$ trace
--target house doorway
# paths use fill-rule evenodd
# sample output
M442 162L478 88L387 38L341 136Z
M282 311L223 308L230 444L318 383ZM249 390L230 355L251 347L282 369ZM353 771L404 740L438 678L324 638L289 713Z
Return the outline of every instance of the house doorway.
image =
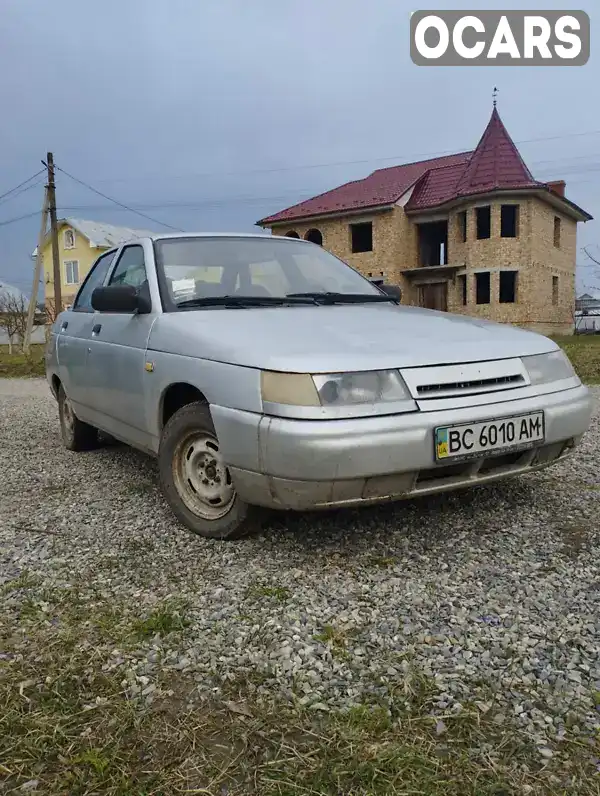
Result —
M447 282L433 283L419 285L419 306L429 309L441 311L447 311Z

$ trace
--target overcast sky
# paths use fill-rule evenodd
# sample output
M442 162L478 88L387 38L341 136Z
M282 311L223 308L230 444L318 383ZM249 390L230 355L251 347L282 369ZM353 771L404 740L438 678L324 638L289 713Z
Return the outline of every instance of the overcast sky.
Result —
M92 3L79 0L3 0L0 33L0 108L0 195L36 172L49 149L59 166L103 192L174 226L195 231L252 231L258 218L380 167L476 146L490 115L494 84L499 88L498 108L508 129L530 167L537 179L566 179L568 196L599 219L580 226L579 246L589 245L600 256L600 62L593 33L600 18L597 0L528 0L527 8L586 9L592 20L592 57L585 67L416 67L409 58L409 11L427 8L519 8L518 1L416 3L398 0L104 0ZM32 264L29 256L36 244L39 216L5 224L9 220L39 210L42 200L42 185L0 201L0 278L30 292ZM122 210L60 174L56 183L59 214L157 230L165 228ZM600 283L584 253L579 251L579 288Z

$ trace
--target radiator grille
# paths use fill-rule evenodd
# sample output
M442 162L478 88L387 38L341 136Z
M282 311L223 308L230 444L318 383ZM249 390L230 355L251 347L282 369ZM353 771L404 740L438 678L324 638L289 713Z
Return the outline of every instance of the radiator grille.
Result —
M507 387L505 386L524 384L525 382L521 373L507 376L449 383L424 384L417 386L417 394L421 397L433 397L441 393L449 393L460 394L475 390L486 389L497 387Z

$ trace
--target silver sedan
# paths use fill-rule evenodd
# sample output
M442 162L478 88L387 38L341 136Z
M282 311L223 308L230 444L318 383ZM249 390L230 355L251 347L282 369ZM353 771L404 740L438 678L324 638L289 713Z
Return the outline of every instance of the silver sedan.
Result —
M400 305L397 291L380 288L319 246L299 240L265 235L181 235L137 239L99 256L71 307L57 318L46 353L47 377L58 404L64 444L73 451L95 447L99 430L158 458L162 489L175 515L192 531L208 537L233 538L257 526L265 508L305 510L376 503L486 483L547 467L573 453L590 424L591 400L564 353L547 337L508 326Z

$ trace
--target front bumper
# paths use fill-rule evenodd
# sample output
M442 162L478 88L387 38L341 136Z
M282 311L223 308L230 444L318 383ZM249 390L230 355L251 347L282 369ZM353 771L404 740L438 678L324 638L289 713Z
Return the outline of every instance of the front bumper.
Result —
M330 421L306 421L264 416L211 406L217 433L238 493L247 502L273 508L302 510L387 501L434 493L493 481L546 467L571 453L589 427L592 409L591 397L586 387L581 387L523 399L497 402L473 407L378 417ZM446 465L436 465L433 454L433 429L440 426L497 419L538 410L544 410L546 436L543 445L528 450Z

